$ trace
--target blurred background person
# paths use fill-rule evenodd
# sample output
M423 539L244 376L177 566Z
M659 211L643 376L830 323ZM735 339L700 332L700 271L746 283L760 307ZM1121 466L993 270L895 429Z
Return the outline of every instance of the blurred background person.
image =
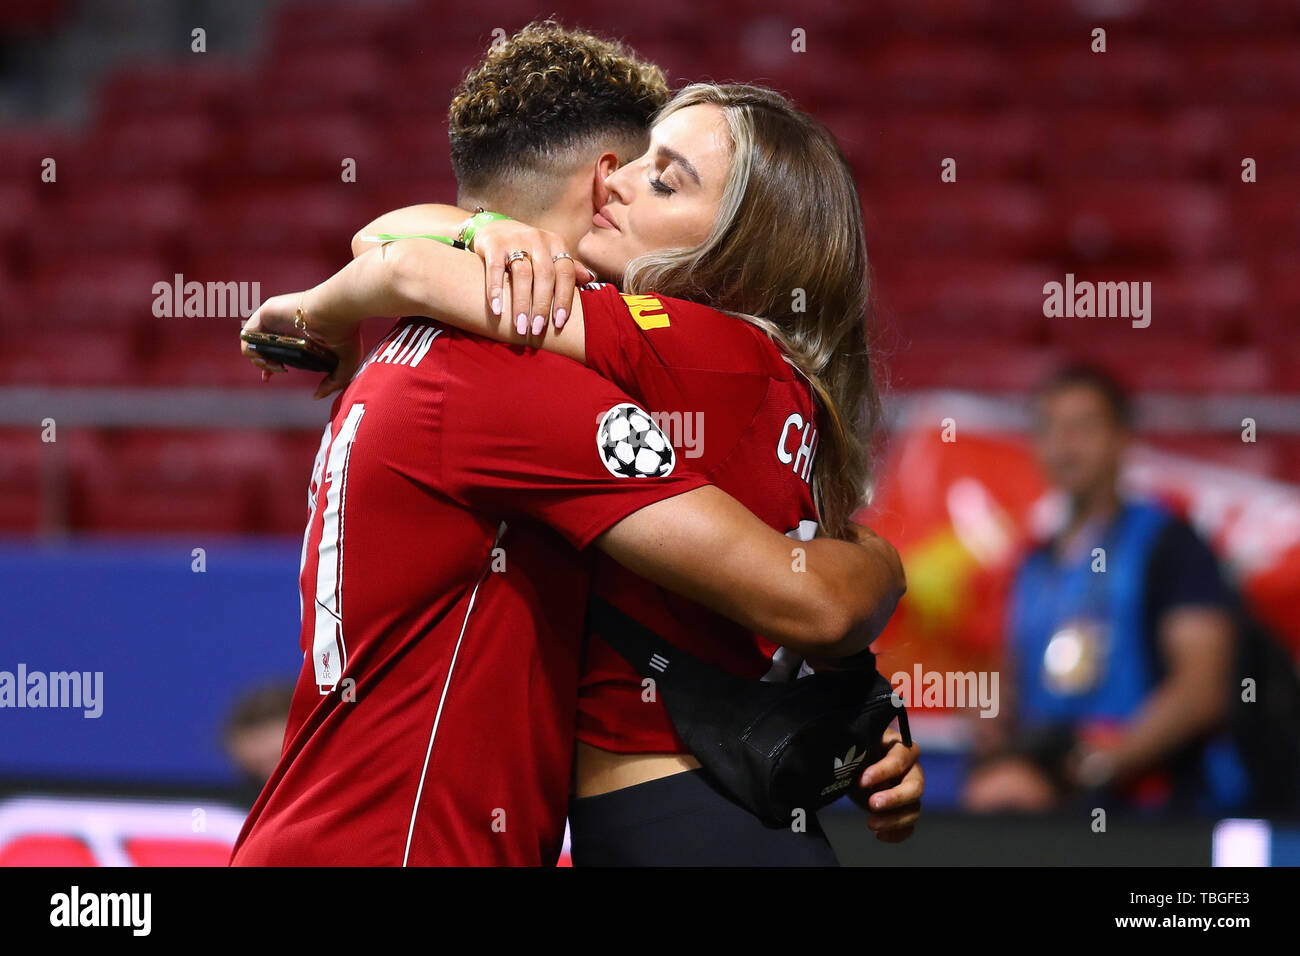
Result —
M1066 500L1065 526L1021 562L1010 597L1005 673L1011 690L1001 712L1002 745L994 745L967 780L963 803L972 810L1048 810L1059 806L1075 794L1104 789L1132 808L1228 811L1247 803L1251 784L1227 728L1239 636L1237 602L1210 548L1190 526L1158 502L1123 495L1119 478L1132 418L1129 400L1116 380L1100 369L1072 364L1048 379L1036 399L1036 451L1045 475Z
M238 793L241 801L251 807L279 760L294 689L294 683L279 681L254 687L244 692L235 700L223 728L222 747L239 776Z

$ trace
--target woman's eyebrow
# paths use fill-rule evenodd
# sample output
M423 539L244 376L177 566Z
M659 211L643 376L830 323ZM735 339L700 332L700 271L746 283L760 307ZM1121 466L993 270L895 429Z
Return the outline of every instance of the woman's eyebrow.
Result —
M683 170L693 178L697 185L701 184L700 177L694 165L684 156L680 153L666 146L659 146L659 152L671 161L681 166Z

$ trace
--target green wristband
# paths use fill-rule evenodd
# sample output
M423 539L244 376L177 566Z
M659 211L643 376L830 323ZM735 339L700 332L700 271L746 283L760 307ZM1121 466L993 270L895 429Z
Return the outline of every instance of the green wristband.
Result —
M480 210L468 218L462 225L458 238L467 249L473 250L473 239L479 228L493 221L509 219L506 215L490 211Z
M426 238L450 245L456 245L456 240L449 236L426 234L405 234L380 233L363 235L360 237L363 241L388 242L414 238Z

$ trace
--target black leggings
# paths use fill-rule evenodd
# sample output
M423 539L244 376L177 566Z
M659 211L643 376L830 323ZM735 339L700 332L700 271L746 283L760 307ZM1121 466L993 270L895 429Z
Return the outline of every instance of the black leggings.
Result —
M757 817L716 788L704 770L694 770L675 774L597 796L571 799L569 813L572 859L575 866L839 866L838 861L814 814L808 814L806 832L764 826Z

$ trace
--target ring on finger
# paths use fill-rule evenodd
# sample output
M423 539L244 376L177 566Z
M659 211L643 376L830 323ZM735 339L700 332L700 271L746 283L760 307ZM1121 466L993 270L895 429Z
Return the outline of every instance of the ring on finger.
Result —
M517 250L510 253L507 258L507 267L517 261L531 258L530 254L524 250Z
M555 262L559 261L561 259L567 259L572 260L573 258L568 252L562 252L557 254L552 257L552 261Z

